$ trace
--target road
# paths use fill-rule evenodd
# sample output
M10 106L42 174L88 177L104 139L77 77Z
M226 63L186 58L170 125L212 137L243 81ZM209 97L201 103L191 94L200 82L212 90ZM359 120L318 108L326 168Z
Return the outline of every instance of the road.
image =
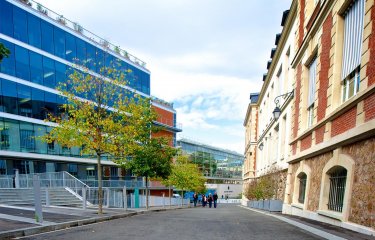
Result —
M26 237L21 239L38 239L42 240L53 239L69 240L76 239L88 239L92 240L111 239L121 239L138 240L142 239L159 240L163 240L176 239L181 240L202 239L206 240L211 239L225 240L229 239L233 240L266 239L321 239L315 235L274 218L233 205L226 205L222 204L217 209L200 207L188 209L173 210L161 212L156 212L95 224L48 233Z

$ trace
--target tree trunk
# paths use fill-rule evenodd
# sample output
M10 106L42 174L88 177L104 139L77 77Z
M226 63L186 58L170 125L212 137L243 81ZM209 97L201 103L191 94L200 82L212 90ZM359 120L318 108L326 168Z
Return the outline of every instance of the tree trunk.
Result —
M148 176L146 176L146 207L147 211L149 207L149 203L148 194L149 196L148 189Z
M181 203L181 206L183 206L184 194L183 196L184 192L182 189Z
M103 212L103 200L102 183L102 172L101 159L101 155L99 154L97 154L97 162L98 180L98 214L102 214Z

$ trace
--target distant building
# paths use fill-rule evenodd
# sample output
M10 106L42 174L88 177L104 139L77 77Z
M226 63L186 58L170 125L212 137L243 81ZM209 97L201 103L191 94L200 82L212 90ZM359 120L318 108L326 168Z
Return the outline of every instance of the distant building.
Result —
M55 90L56 86L67 79L68 75L67 70L71 68L80 69L75 63L75 58L89 69L89 74L98 74L102 65L109 66L114 61L118 62L120 66L115 66L121 71L131 70L127 77L129 84L125 88L131 94L136 93L145 97L150 97L150 72L143 61L85 29L77 23L72 22L58 14L33 1L0 0L0 40L11 52L9 58L4 58L0 66L0 175L12 175L15 168L22 174L66 171L83 180L96 178L97 172L96 159L80 155L80 147L67 148L54 143L45 143L33 138L46 134L51 128L53 124L44 121L48 113L59 114L59 106L65 103L65 99ZM154 124L165 126L164 130L157 134L171 138L171 145L175 145L176 132L181 131L176 122L176 112L171 104L159 99L153 98L153 106L159 116L158 121ZM111 160L102 160L104 179L118 179L131 178L130 174L119 168Z
M193 141L188 139L183 138L178 140L177 141L177 146L180 147L183 152L189 156L193 163L196 163L206 178L208 183L237 183L242 182L242 167L244 159L243 155L232 151L216 147Z

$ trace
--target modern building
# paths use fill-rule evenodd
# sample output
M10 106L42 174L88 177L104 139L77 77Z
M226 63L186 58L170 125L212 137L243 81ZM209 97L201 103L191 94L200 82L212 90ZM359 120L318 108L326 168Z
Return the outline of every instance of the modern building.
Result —
M47 8L31 0L0 0L0 40L11 52L9 58L4 58L0 66L0 175L13 174L14 169L18 169L21 174L66 171L81 179L91 179L97 177L96 160L80 155L80 147L65 148L55 143L49 144L39 141L35 137L42 136L51 129L52 124L44 121L48 112L55 114L59 114L59 106L66 101L55 89L58 84L65 81L68 75L67 70L71 68L76 69L82 64L89 69L89 74L98 74L101 66L108 66L115 61L120 64L115 67L121 71L132 70L127 76L129 83L125 88L131 93L136 93L145 97L150 97L150 72L143 61L85 29L80 25L67 19ZM154 97L152 105L160 116L155 124L166 127L160 134L171 138L171 145L175 145L176 133L182 130L176 124L176 112L171 104ZM112 161L108 160L102 162L104 179L122 179L130 177L123 169L119 169Z
M184 154L187 154L193 163L197 164L203 174L208 180L208 182L215 183L219 183L228 181L232 182L236 182L242 180L242 175L243 155L230 150L220 148L198 142L186 138L182 138L177 141L177 147L181 149Z
M289 155L285 160L288 165L283 212L325 222L364 233L375 235L374 207L375 180L374 176L375 162L375 37L373 28L375 24L374 1L356 0L316 1L312 0L293 0L280 39L293 39L289 60L290 69L293 73L289 81L294 91L294 97L290 99L291 110L281 109L281 120L284 113L288 116L287 126L290 130L284 151ZM259 99L259 113L263 108L262 92L266 88L262 88ZM274 56L281 55L285 48L277 46ZM274 60L270 64L270 69L278 69ZM272 118L270 109L267 117ZM261 143L258 139L258 150ZM268 145L264 144L263 152ZM290 27L292 31L285 31ZM259 139L262 131L260 128Z

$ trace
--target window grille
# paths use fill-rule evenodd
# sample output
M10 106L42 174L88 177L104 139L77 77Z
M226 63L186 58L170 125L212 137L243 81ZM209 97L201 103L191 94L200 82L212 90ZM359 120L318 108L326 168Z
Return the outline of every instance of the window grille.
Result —
M301 173L303 174L299 177L299 195L298 202L302 204L304 203L305 199L306 187L307 179L307 175L305 173Z
M329 192L328 209L334 211L338 212L342 212L343 206L344 196L346 184L347 170L343 168L340 167L334 171L330 174L330 187Z

